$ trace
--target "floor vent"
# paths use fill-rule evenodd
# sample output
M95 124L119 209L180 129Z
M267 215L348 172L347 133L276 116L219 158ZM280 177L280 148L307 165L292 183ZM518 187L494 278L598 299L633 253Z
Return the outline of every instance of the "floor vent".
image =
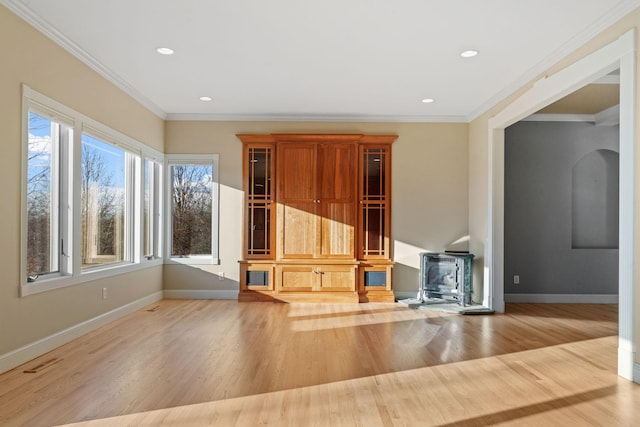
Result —
M26 373L37 373L43 370L48 367L53 365L61 361L63 359L53 358L36 366L32 368L24 370L23 372Z

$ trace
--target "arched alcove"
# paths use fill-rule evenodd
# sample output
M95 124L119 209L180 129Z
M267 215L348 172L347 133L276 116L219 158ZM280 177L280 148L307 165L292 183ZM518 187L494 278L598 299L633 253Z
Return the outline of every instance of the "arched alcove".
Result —
M616 151L604 149L597 149L581 157L572 169L572 248L577 249L609 248L610 249L618 249L619 225L619 156Z

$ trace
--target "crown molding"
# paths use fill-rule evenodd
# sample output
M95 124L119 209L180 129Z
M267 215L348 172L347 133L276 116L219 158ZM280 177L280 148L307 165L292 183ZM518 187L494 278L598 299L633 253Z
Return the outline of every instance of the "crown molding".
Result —
M528 83L533 81L551 67L586 43L598 34L640 6L640 0L626 0L621 2L608 13L604 15L598 20L573 37L553 53L545 58L517 79L477 108L467 116L467 121L471 122L497 105Z
M1 4L39 31L48 38L60 46L83 63L120 89L139 103L162 119L166 119L166 113L148 98L127 82L71 40L56 29L31 9L22 2L13 0L0 0Z
M238 121L242 122L251 121L280 122L372 122L395 123L467 123L466 116L432 116L410 115L406 116L384 115L338 115L288 114L279 115L261 114L211 114L203 113L199 114L179 113L168 113L165 119L171 121Z
M620 78L619 74L608 74L606 75L601 77L592 82L591 84L615 84L619 85L620 83Z
M620 124L620 105L618 104L594 114L594 121L597 126L615 126Z
M533 114L521 120L521 121L534 122L588 122L593 123L597 126L612 126L619 125L620 107L619 105L615 105L606 109L594 114L566 114L544 113L539 113Z
M591 114L563 114L543 113L538 114L533 114L521 120L521 121L532 122L591 122L591 123L595 122L595 115Z

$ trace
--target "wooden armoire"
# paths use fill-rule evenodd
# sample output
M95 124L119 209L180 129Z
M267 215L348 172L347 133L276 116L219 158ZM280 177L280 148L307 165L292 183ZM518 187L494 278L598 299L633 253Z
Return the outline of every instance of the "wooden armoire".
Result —
M243 258L240 262L240 286L239 301L370 302L394 302L391 280L390 228L391 202L391 146L397 135L327 134L238 134L243 146L244 227L243 244Z

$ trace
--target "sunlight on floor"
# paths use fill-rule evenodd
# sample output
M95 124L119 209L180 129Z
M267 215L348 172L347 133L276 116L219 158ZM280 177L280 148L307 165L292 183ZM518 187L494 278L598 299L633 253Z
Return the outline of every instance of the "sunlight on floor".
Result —
M329 330L339 328L348 328L369 325L411 321L428 319L430 316L426 312L413 309L400 308L396 305L392 304L385 308L380 308L374 309L361 307L364 304L344 305L337 307L329 307L325 304L316 306L311 310L304 308L305 316L296 316L296 305L292 305L290 310L289 317L307 317L307 319L295 320L292 323L292 330L298 332L304 332L322 330ZM437 332L438 327L434 325ZM311 312L313 316L308 315Z
M69 426L134 426L275 425L381 425L438 426L469 425L602 425L593 420L610 420L609 425L632 425L635 409L640 403L640 387L617 377L607 366L606 360L616 354L617 336L612 336L462 362L416 369L288 390L159 410L73 424Z

